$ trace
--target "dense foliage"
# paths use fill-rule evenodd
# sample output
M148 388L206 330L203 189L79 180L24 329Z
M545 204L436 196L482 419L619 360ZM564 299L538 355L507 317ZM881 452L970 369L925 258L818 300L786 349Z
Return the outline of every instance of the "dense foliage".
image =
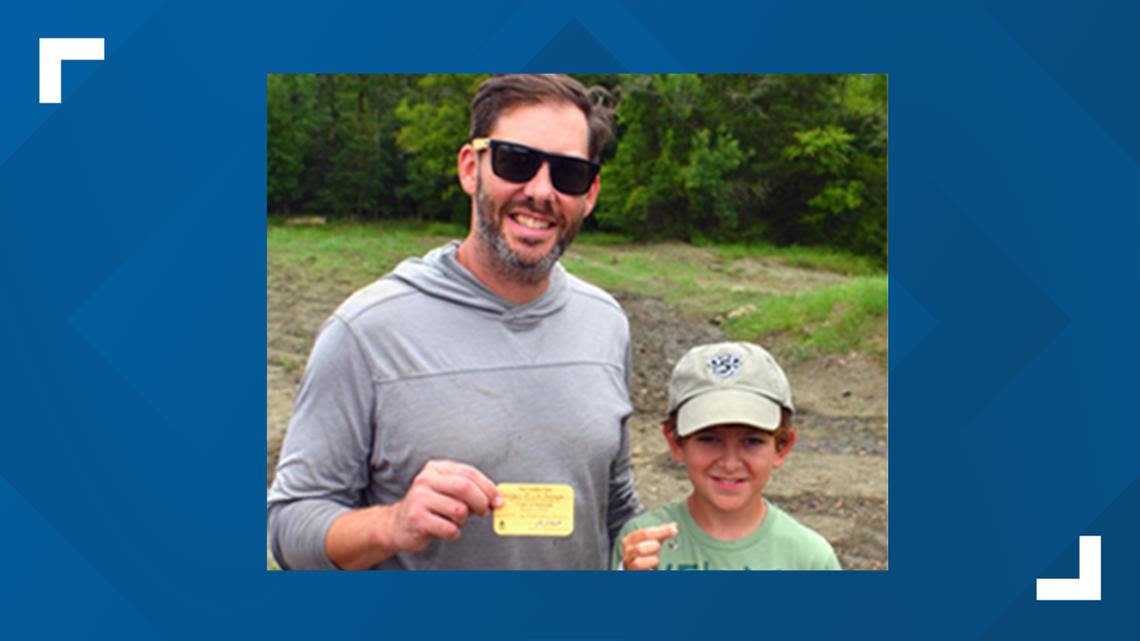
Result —
M887 83L884 75L579 75L584 84L607 86L617 107L617 139L604 151L603 190L590 226L640 239L678 239L692 241L766 241L778 244L828 245L887 260ZM405 219L466 223L470 206L456 180L456 152L467 136L468 102L484 75L271 75L268 80L268 206L272 214L314 213L334 217Z

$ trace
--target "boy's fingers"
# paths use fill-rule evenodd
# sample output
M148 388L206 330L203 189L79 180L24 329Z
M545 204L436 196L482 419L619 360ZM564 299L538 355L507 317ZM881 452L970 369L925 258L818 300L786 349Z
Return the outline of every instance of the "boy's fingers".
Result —
M678 528L676 523L669 523L660 525L644 528L632 532L623 539L623 543L635 544L647 540L661 541L676 536L678 532Z
M648 570L655 569L659 564L659 558L655 556L649 557L638 557L626 564L626 568L632 570Z
M646 557L651 556L656 556L661 549L661 544L657 540L651 539L649 540L645 540L635 544L633 547L636 556Z
M624 537L622 541L623 555L623 563L626 568L636 570L646 570L656 568L660 562L659 556L662 548L662 542L679 534L676 522L661 525L639 529Z

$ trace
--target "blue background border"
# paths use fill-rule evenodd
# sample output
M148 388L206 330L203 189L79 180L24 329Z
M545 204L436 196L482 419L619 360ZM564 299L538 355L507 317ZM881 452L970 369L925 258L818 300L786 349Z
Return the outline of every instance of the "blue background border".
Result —
M651 3L582 0L553 7L531 2L431 3L385 6L125 2L110 6L66 1L6 10L0 25L0 251L4 369L0 493L4 562L0 636L154 638L335 636L528 639L593 638L1140 638L1140 445L1137 407L1140 311L1140 10L1136 3L1093 0L1078 7L1006 2ZM492 70L890 73L891 143L891 571L822 574L623 573L359 574L265 573L263 466L265 307L265 75L274 72L405 72ZM1037 603L1033 579L1077 575L1077 536L1102 535L1103 601L1086 603ZM38 37L106 37L105 61L64 63L62 105L37 104Z

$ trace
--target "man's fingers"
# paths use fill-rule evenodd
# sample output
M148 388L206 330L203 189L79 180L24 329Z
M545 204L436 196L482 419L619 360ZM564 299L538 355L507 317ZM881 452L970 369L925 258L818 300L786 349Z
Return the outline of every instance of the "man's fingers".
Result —
M468 505L464 502L447 495L433 492L425 492L420 499L421 506L428 511L452 522L458 526L462 527L471 511Z
M448 512L455 514L455 507L459 508L461 512L467 510L465 505L448 497L436 493L425 484L418 486L414 486L400 504L397 518L399 527L411 538L404 549L418 551L431 539L446 539L451 540L457 538L464 519L453 520L443 515Z
M445 460L429 462L416 480L426 483L436 492L452 497L465 503L471 511L482 516L486 515L489 509L494 506L496 499L501 500L494 484L475 468L465 464Z
M486 515L491 506L492 498L484 492L482 488L466 475L452 474L440 478L440 484L436 487L440 492L463 502L469 507L470 511L482 516Z
M453 461L429 461L413 482L413 486L425 486L431 488L432 492L452 497L464 503L470 511L485 517L490 507L494 506L498 491L484 474L470 465Z
M419 551L432 539L454 540L459 538L463 526L471 513L486 515L495 498L501 499L493 484L480 472L471 466L447 460L434 460L427 463L413 481L396 514L397 523L404 536L409 537L401 549Z
M477 469L471 466L462 464L458 464L459 466L458 473L473 482L480 491L486 498L488 505L492 507L501 507L503 500L495 484ZM479 513L482 515L486 513Z
M413 518L411 525L420 538L454 540L459 538L461 530L459 525L450 520L443 517L436 513L424 510L418 517Z

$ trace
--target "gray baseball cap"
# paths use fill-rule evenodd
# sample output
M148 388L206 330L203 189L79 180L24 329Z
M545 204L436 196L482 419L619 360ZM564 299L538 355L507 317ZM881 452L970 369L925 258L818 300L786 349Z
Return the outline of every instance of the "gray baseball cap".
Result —
M771 355L759 346L744 342L725 342L694 347L679 360L673 371L669 388L669 414L677 410L677 428L679 436L687 436L709 426L724 424L743 424L774 432L779 427L782 407L794 412L790 387L786 375Z

